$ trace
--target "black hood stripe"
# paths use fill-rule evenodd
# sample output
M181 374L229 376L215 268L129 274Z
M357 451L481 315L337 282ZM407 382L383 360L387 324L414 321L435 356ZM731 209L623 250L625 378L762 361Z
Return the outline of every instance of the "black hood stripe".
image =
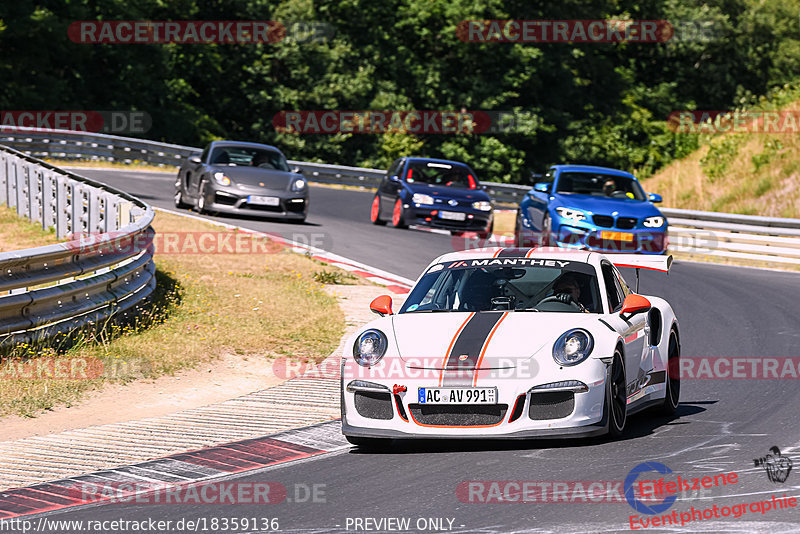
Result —
M483 347L489 335L505 314L501 311L496 312L476 312L463 328L453 344L446 361L445 368L442 374L442 385L472 385L472 379ZM461 359L464 355L467 358Z

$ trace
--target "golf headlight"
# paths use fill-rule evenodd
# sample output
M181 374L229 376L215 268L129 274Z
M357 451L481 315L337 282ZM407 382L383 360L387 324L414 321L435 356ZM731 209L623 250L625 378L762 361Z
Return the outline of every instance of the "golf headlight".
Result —
M380 330L371 329L362 333L356 340L353 347L353 355L356 362L360 365L367 367L377 364L382 359L386 352L388 345L388 341L385 335Z
M586 219L586 215L582 212L578 210L573 209L564 207L559 207L555 209L559 215L564 218L574 221L581 221Z
M643 225L649 228L657 228L663 225L665 221L664 217L658 216L652 216L654 217L649 217L644 220Z
M492 210L492 206L490 202L486 201L476 201L478 202L473 202L472 207L475 209L482 211L490 211Z
M578 364L585 360L591 352L593 347L593 339L590 333L582 329L573 329L560 336L554 345L553 350L553 358L559 365L566 366L573 366Z
M430 205L434 204L434 200L432 196L424 194L416 193L412 197L412 203L417 204L423 204Z
M221 185L225 185L226 186L231 184L231 180L222 172L215 172L213 175L214 180L219 184Z
M291 189L295 192L299 192L304 191L306 187L306 183L304 179L297 179L293 181Z

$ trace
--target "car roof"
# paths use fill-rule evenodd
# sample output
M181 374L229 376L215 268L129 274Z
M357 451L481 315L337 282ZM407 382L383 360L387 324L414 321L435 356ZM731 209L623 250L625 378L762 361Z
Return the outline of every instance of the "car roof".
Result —
M458 165L469 167L466 163L461 162L452 160L447 160L434 158L418 157L406 157L407 162L429 162Z
M629 177L635 179L634 175L628 172L617 169L599 166L577 165L555 165L550 168L552 169L556 169L560 172L600 172L613 175Z
M240 146L250 148L263 148L274 150L280 152L280 151L277 147L260 143L238 141L228 140L217 140L219 141L214 141L209 144L209 147Z
M523 248L497 247L484 248L452 252L444 254L435 259L431 264L468 259L481 258L519 258L523 257L539 259L565 260L574 261L596 265L600 260L601 255L590 251L575 249L567 249L555 247Z

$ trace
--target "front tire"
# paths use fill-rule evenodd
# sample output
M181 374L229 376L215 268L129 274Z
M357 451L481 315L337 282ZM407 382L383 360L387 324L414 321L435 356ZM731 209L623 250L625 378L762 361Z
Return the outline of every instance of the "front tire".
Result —
M542 229L540 239L540 246L547 247L551 246L552 236L552 221L548 213L545 213L542 223Z
M477 233L479 238L482 239L487 240L491 238L493 234L494 221L492 219L492 221L485 231L481 231Z
M180 186L176 191L174 198L174 204L176 208L183 209L190 208L191 206L183 200L183 195Z
M613 438L620 438L624 433L627 420L627 396L624 363L621 353L617 350L615 352L610 373L610 378L607 382L606 397L606 405L605 409L608 417L608 437Z
M371 222L376 225L385 225L386 221L381 220L380 216L381 214L381 204L380 197L377 193L374 198L371 206L370 217Z
M205 184L202 184L199 191L198 196L195 202L195 210L200 214L205 214L208 212L206 208L205 191Z
M670 334L668 349L668 354L666 384L666 394L663 404L657 409L661 414L670 416L675 414L679 403L680 391L680 346L676 332L673 329Z
M393 227L401 229L408 227L405 221L405 210L403 206L401 198L397 198L393 208L392 219L392 223Z

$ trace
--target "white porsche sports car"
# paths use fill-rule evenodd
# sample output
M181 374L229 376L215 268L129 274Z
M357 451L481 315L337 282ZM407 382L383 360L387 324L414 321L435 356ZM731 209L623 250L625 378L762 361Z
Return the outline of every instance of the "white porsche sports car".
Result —
M427 267L397 313L393 313L391 297L382 295L373 301L370 309L382 316L357 331L346 343L342 365L342 431L351 443L364 446L379 445L396 438L500 438L567 437L606 434L621 436L629 414L651 407L672 415L679 403L679 372L680 342L678 322L670 305L662 298L641 296L630 289L616 267L632 267L668 272L672 256L612 255L552 248L493 248L443 254Z

